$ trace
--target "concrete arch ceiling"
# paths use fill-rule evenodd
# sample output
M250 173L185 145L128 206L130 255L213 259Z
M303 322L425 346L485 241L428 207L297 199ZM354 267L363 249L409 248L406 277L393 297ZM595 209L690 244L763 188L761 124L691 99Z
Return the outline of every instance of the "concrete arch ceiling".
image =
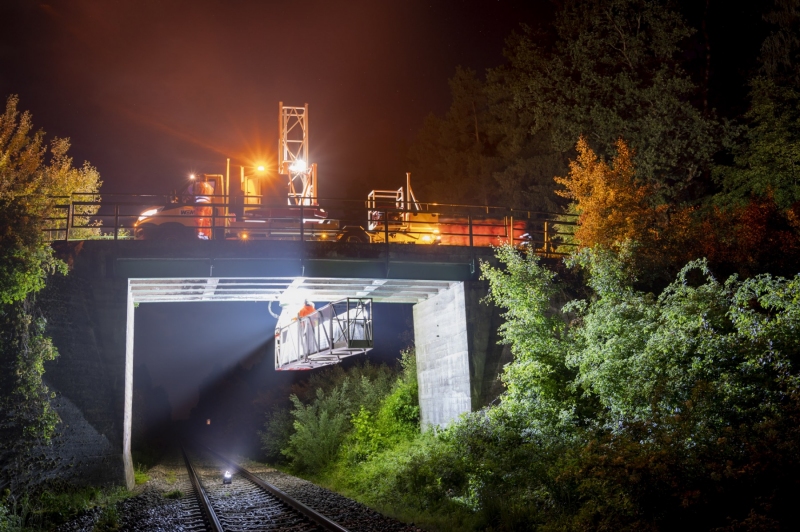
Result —
M133 303L159 302L254 301L290 303L307 299L313 301L333 301L346 298L358 298L369 297L376 303L399 303L416 304L440 293L458 282L440 281L355 278L263 277L246 278L209 277L188 279L165 278L129 279L128 284Z

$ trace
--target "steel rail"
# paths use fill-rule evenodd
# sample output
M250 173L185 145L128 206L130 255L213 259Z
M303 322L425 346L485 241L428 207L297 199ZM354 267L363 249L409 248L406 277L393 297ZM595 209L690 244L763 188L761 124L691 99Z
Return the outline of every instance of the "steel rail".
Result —
M202 511L206 518L207 522L210 526L212 532L223 532L223 528L215 512L212 507L207 495L204 489L200 483L196 473L182 445L181 446L181 451L183 455L191 483L195 491L196 497L200 505Z
M226 457L201 444L195 444L220 460L226 463L239 474L246 478L284 503L311 520L327 531L334 532L349 532L349 530L293 498L275 486L258 477Z

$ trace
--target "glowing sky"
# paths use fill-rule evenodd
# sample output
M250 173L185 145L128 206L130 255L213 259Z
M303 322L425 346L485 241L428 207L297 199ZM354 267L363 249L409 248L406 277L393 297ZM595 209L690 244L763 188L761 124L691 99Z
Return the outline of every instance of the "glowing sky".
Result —
M33 111L35 124L52 135L71 136L76 163L87 159L100 169L106 192L164 193L191 172L223 172L226 156L244 164L275 157L278 101L291 105L310 104L311 157L320 167L320 196L343 196L355 182L394 185L403 179L403 141L409 142L429 112L445 112L450 97L447 82L458 64L482 71L501 62L504 39L524 21L532 25L547 19L552 9L550 1L492 0L455 1L385 0L307 1L56 0L47 2L5 0L0 6L0 95L19 94L22 108Z

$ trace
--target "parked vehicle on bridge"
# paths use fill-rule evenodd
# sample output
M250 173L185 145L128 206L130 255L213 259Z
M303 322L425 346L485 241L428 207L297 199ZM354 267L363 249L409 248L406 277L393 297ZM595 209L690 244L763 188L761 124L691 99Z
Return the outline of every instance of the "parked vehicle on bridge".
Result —
M134 238L139 239L245 239L296 240L302 235L305 240L317 240L334 239L340 235L339 222L328 218L324 210L315 205L283 205L265 206L260 203L260 198L238 194L230 197L218 192L225 190L225 178L220 174L203 174L195 176L174 198L172 203L146 210L134 224Z

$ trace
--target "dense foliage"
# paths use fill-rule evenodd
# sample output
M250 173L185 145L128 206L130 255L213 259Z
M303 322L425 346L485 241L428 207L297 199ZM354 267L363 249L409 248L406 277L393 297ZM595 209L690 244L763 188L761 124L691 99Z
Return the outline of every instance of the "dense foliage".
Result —
M515 356L502 375L506 388L499 404L469 415L439 433L416 433L414 402L411 390L415 385L408 361L405 374L379 402L355 406L362 392L353 393L355 381L347 377L305 404L295 399L294 433L286 447L297 469L384 510L439 528L518 530L666 530L685 527L697 530L789 529L800 524L791 502L800 494L800 429L800 275L790 279L761 275L742 280L734 276L721 283L703 260L690 262L659 295L634 289L635 278L618 254L601 248L585 249L569 261L583 276L586 299L572 299L561 310L552 306L555 294L567 292L562 280L535 257L505 246L497 251L502 268L484 264L481 271L491 286L490 300L506 310L501 336Z
M43 231L45 220L56 212L57 197L79 192L96 193L100 185L99 174L88 163L76 169L68 155L69 140L56 138L47 146L43 131L34 132L30 113L17 111L18 99L14 96L8 98L5 111L0 117L0 467L0 487L23 488L33 465L30 452L36 443L48 443L54 432L58 417L49 402L51 393L43 382L44 364L58 355L49 339L44 334L45 322L35 308L34 294L43 288L48 275L57 272L66 273L67 265L56 257ZM12 497L22 493L12 492Z
M33 131L31 113L17 111L18 98L13 96L8 98L4 114L0 115L0 214L0 303L10 303L21 300L42 288L47 275L57 270L65 271L65 265L53 256L53 250L48 244L43 229L46 218L55 216L57 199L77 192L96 193L101 184L98 173L88 162L78 169L74 167L68 153L70 145L68 139L56 138L47 147L43 131Z
M611 157L621 136L635 154L639 180L653 188L652 201L691 199L696 180L711 168L713 155L720 150L728 131L711 112L699 105L700 90L684 69L688 39L694 32L673 5L657 0L594 0L563 2L552 27L538 31L525 27L507 40L506 64L490 69L484 81L470 71L458 70L451 82L452 106L444 117L429 116L410 152L411 170L429 185L429 194L456 194L458 201L500 204L551 211L560 204L552 189L552 176L565 174L575 141L580 137L600 156Z
M279 451L297 471L322 471L339 459L355 464L370 457L397 439L412 436L418 432L419 410L417 403L416 372L413 353L405 353L402 358L400 374L386 366L358 365L346 371L339 366L332 367L312 376L305 388L295 390L291 398L291 410L278 409L271 411L261 436L264 452L274 460L279 461ZM348 452L341 452L345 446Z

